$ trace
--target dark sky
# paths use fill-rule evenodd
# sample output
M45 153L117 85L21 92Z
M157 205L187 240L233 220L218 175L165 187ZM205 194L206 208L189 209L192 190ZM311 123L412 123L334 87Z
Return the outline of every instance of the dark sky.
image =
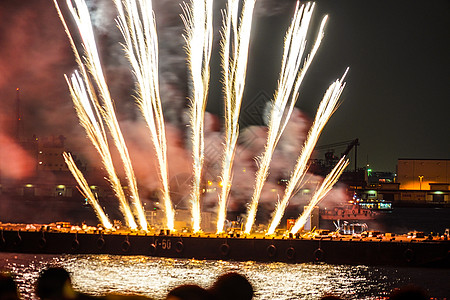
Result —
M358 165L363 166L368 162L375 171L395 170L397 158L431 158L450 159L450 127L447 122L450 109L450 2L446 0L418 1L403 1L319 0L310 32L315 35L320 20L325 14L329 15L324 41L304 81L297 106L312 119L318 104L330 83L341 76L346 68L351 67L346 79L347 85L341 98L342 104L325 128L318 145L323 145L359 138ZM73 56L52 2L48 0L21 1L3 0L0 4L0 99L2 106L0 113L0 130L5 131L14 113L15 88L20 87L25 131L30 135L64 135L73 140L84 137L84 132L78 124L63 76L74 71ZM263 95L271 96L275 88L284 32L292 13L287 0L265 0L258 9L254 24L244 108ZM95 13L98 18L98 37L113 94L116 99L125 99L116 105L124 111L135 109L130 94L132 84L126 72L121 68L115 54L120 48L115 40L114 23L104 17L112 14L101 12L109 7L108 1L99 1ZM179 24L177 5L157 6L158 28ZM214 87L208 110L220 114L221 107ZM183 61L174 60L169 63L161 62L163 66L177 66L183 71ZM166 76L169 88L184 76ZM163 45L160 54L174 49ZM122 118L133 117L133 113L123 113ZM186 82L180 84L178 92L183 91ZM169 39L179 39L169 35ZM213 73L218 69L212 66Z
M363 165L368 161L375 170L395 170L396 158L429 158L450 159L450 127L448 123L448 114L450 107L450 1L319 1L317 15L329 14L329 22L324 43L304 87L326 86L331 77L339 74L345 65L350 67L342 104L325 129L322 142L326 143L358 138L361 144L358 165ZM308 111L311 107L309 100L305 99L308 104L299 104Z

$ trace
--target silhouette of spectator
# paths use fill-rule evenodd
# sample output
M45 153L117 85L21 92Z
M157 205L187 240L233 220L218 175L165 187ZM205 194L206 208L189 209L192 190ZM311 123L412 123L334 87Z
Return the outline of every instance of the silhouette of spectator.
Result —
M4 272L0 272L0 300L18 300L20 299L16 282L11 274Z
M35 292L38 297L43 300L66 300L99 299L95 297L86 295L78 292L74 290L72 284L70 275L64 268L60 267L50 267L40 272L39 276L37 280L36 288Z
M145 296L129 294L109 294L105 296L97 299L110 300L148 300L153 299Z
M390 294L389 299L392 300L425 300L429 299L426 292L422 289L419 287L413 285L409 285L396 289L394 289Z
M340 300L343 298L337 297L339 296L329 295L325 295L321 297L320 300Z
M171 290L166 297L166 300L211 300L213 299L209 291L197 285L187 284L185 285L181 285Z
M254 295L254 291L252 286L246 277L238 273L234 272L230 272L222 275L218 277L209 290L213 295L217 299L221 300L225 299L242 300L248 300L252 299Z

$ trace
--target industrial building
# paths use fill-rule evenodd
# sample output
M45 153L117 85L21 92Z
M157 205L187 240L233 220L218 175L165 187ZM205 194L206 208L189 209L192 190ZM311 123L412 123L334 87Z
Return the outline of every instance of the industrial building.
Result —
M392 201L395 206L408 206L413 205L424 206L446 206L450 205L449 193L450 175L450 160L442 159L403 159L398 159L397 168L397 172L394 181L387 180L377 177L376 180L368 173L369 183L367 187L358 192L362 199L375 201L380 200Z

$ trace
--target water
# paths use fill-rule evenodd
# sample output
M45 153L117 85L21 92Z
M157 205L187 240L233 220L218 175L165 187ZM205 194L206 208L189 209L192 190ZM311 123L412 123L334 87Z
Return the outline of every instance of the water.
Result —
M392 209L392 212L385 214L381 214L378 224L380 230L384 232L406 233L413 230L422 231L426 233L434 232L435 233L443 233L446 228L450 228L450 208L417 208L400 207Z
M450 298L450 270L358 266L315 264L297 264L242 262L206 261L179 259L163 259L140 256L74 255L37 255L0 253L0 269L5 269L16 273L23 299L36 299L33 293L33 286L40 270L49 265L63 266L72 273L75 287L82 292L99 295L111 292L136 293L162 299L171 288L184 283L194 283L209 287L217 276L228 271L238 271L248 276L256 291L256 299L317 299L326 293L332 293L347 299L377 299L386 297L393 288L413 283L428 290L430 297L441 299ZM441 232L450 226L450 208L394 208L393 212L386 214L369 224L369 229L400 233L416 230L428 232ZM330 222L331 230L335 226Z
M141 294L161 300L171 288L184 283L194 283L208 288L217 276L228 271L236 271L246 275L256 289L256 299L317 299L328 292L349 299L377 299L386 297L393 288L411 284L417 285L428 290L430 297L442 299L450 296L450 270L379 267L318 264L296 264L216 261L203 261L183 259L166 259L141 256L79 255L41 255L0 253L0 269L11 271L15 274L20 287L20 292L24 299L36 299L32 289L40 270L50 265L64 267L71 272L74 286L77 290L94 295L99 295L112 292Z

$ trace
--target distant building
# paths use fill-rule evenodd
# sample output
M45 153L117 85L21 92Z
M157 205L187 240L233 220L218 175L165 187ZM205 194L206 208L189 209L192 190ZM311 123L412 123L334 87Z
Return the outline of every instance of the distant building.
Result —
M38 159L38 163L37 167L38 171L68 171L68 168L63 158L63 154L66 150L64 146L65 136L53 137L55 136L38 140L38 153L37 157Z
M394 203L394 207L415 205L424 206L450 206L450 193L449 189L450 185L450 160L440 159L398 159L397 174L386 172L375 172L370 169L366 170L365 185L356 187L349 184L349 191L354 192L357 198L363 201L373 202L388 201Z
M399 159L397 166L397 183L399 183L400 195L399 200L403 202L420 203L450 203L449 193L450 175L450 160L440 159Z
M450 160L432 159L399 159L397 166L397 182L400 183L400 189L417 190L430 190L430 184L442 183L448 185L450 182Z
M25 177L18 179L6 178L0 175L0 196L8 196L9 198L22 197L26 198L35 197L44 199L47 197L71 198L75 196L82 197L77 190L77 184L69 170L65 162L62 154L67 150L64 143L65 136L39 138L35 136L27 139L22 138L18 143L28 154L33 164L33 171ZM81 170L85 171L80 161L75 160ZM92 188L95 193L99 189L93 186ZM93 177L91 173L86 175ZM95 177L103 178L100 175ZM105 186L109 185L106 182Z

